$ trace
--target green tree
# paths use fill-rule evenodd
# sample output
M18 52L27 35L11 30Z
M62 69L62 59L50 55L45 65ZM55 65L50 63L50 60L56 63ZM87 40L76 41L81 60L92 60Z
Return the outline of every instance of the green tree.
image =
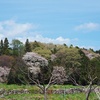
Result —
M90 60L80 48L79 52L81 56L80 62L81 64L79 71L80 70L78 74L79 74L80 78L79 79L79 84L83 85L87 85L88 84L87 79L88 81L88 77L87 74L89 70L88 65L89 67Z
M25 61L27 58L25 60L25 55L24 58L23 56L24 60L23 62L22 58L20 58L16 59L16 61L13 67L12 68L8 78L9 79L8 81L9 85L11 83L18 83L18 84L22 83L27 84L29 85L30 83L34 84L41 90L44 95L44 100L47 100L47 92L50 86L56 83L62 84L63 83L65 79L65 75L64 71L65 71L62 67L60 68L57 67L53 69L51 65L52 64L48 64L48 61L44 58L38 55L33 53L32 57L33 61L32 61L35 65L34 67L28 66L27 62L28 63L27 61L25 66ZM29 56L26 54L28 58L29 60L31 58L29 58L31 55ZM36 61L37 59L37 63ZM37 68L38 66L38 70Z
M74 48L63 48L59 50L56 54L56 57L54 61L53 60L54 65L59 66L63 66L65 68L66 72L66 76L68 76L68 80L73 84L73 83L71 79L73 78L77 81L79 77L77 74L77 72L78 72L81 65L80 61L81 57L79 53L79 49L72 47Z
M81 79L81 83L83 79L86 85L87 83L88 86L85 92L86 96L86 100L89 100L89 98L91 91L92 88L94 83L96 83L96 84L100 82L100 74L99 76L100 68L100 57L98 57L90 59L86 56L82 50L80 50L80 53L82 57L81 62L81 66L79 71L79 75Z
M99 54L100 54L100 50L96 50L95 52Z
M12 64L11 68L8 78L8 84L27 84L28 82L28 76L26 75L27 71L27 67L25 63L24 62L21 57L15 57L15 59L13 65Z
M1 40L0 45L0 55L4 54L3 53L3 40Z
M73 45L71 43L70 48L73 48Z
M12 54L15 56L22 56L24 53L24 47L23 43L19 40L17 39L12 40L12 44L11 42L12 48L12 52L13 50Z
M4 42L4 46L3 51L4 49L4 54L8 55L9 53L9 42L7 38L5 38Z
M31 51L31 46L28 39L27 39L25 43L25 52L31 52L32 50Z
M89 74L90 74L92 78L97 77L97 81L93 82L96 84L100 83L100 57L95 57L97 58L94 58L90 60L89 70Z
M55 47L51 49L52 54L56 54L58 50L57 51L57 46L55 44Z
M41 55L41 56L47 58L45 59L50 59L51 51L48 49L44 47L45 48L38 47L33 50L33 51Z
M41 47L43 44L39 42L35 41L31 43L32 47L32 51L33 50L38 47Z
M56 58L57 63L60 65L62 65L66 67L66 68L71 67L69 68L74 68L78 66L80 66L80 62L79 61L81 57L79 53L78 49L73 47L74 48L66 48L64 47L60 49L56 54L57 57Z

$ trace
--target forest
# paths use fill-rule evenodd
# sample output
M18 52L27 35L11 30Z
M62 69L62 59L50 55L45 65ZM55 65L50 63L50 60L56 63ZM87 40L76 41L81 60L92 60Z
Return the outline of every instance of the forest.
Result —
M91 85L100 85L100 50L97 50L95 51L92 49L81 48L77 46L73 46L72 44L69 46L66 45L66 43L61 45L61 44L46 43L42 43L37 41L30 42L27 38L26 41L25 43L24 43L17 39L13 39L10 44L7 37L5 39L0 41L0 66L1 70L3 68L5 69L8 68L7 70L9 69L9 74L4 74L8 72L6 71L1 71L2 75L0 75L0 83L13 84L19 84L17 85L26 84L36 84L43 92L47 92L43 89L47 89L53 84L54 84L61 85L59 84L68 85L82 86ZM35 67L31 69L32 65L33 63ZM28 69L30 69L30 72L28 72ZM45 100L46 100L46 94L45 96ZM47 85L47 86L44 85L48 84Z

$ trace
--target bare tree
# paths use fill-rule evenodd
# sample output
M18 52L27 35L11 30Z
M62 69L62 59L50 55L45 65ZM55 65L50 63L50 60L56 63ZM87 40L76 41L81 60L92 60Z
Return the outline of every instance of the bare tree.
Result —
M27 73L24 74L27 74L30 81L30 82L34 83L37 87L39 87L44 95L44 100L47 100L47 92L50 86L54 84L62 84L66 79L66 75L65 70L64 68L60 66L60 67L57 66L53 67L50 65L46 59L35 53L29 52L31 53L26 53L28 54L24 55L23 59L26 64L28 68L28 69Z
M33 75L33 78L30 74L30 72L28 72L28 76L30 80L34 83L35 83L35 85L39 87L42 91L44 95L44 100L47 100L47 92L50 86L54 84L64 84L62 83L66 80L66 76L64 68L62 67L55 66L53 69L52 73L51 71L49 77L45 78L47 77L43 78L45 77L42 77L42 82L43 80L47 80L48 78L48 82L46 85L43 81L42 83L41 80L37 79L38 78L35 79ZM41 74L42 75L45 73Z
M99 100L100 100L100 91L98 87L96 87L95 90L94 90Z
M86 95L86 100L89 100L89 98L91 91L95 89L97 87L93 87L93 84L97 82L94 82L100 77L98 72L100 72L100 62L99 64L100 60L99 58L91 58L91 59L84 54L84 53L80 51L81 57L82 55L81 62L81 66L80 67L72 68L71 66L70 70L71 69L70 73L69 78L73 83L74 84L78 86L80 86L84 88L84 91ZM76 75L80 78L82 79L80 80L84 80L85 83L89 85L88 86L87 89L84 85L83 87L81 83L81 86L75 76Z
M81 86L84 90L86 96L86 100L89 100L89 98L91 91L95 89L97 87L93 87L93 83L97 78L98 77L91 78L91 75L89 78L89 84L86 89L86 86L81 85L78 83L77 82L75 78L71 76L69 77L71 81L72 81L74 85L79 86Z

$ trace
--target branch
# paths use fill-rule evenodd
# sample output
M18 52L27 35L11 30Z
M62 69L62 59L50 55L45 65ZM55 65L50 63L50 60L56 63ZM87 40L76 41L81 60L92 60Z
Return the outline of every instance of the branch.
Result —
M28 76L30 80L34 83L36 84L34 85L37 85L43 92L43 86L41 85L40 84L39 80L36 80L32 79L29 73L29 69L28 71Z
M71 80L73 83L74 84L77 86L82 86L80 87L85 88L85 86L83 86L77 83L75 79L70 76Z
M46 87L47 90L51 85L53 82L54 84L53 80L53 76L54 78L53 73L49 81L49 82Z

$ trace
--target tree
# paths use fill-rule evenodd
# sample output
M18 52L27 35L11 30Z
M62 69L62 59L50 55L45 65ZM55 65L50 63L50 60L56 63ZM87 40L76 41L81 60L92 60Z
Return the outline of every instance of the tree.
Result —
M32 44L32 49L34 49L38 47L40 47L40 43L36 41L35 40Z
M56 54L56 59L55 60L58 65L61 65L65 67L66 69L70 67L71 68L76 68L80 66L80 61L81 55L80 57L79 50L76 48L62 48L64 49L60 49ZM68 71L67 69L66 71Z
M13 39L11 44L12 48L12 52L13 50L12 54L15 56L22 56L24 53L24 47L23 43L19 40L18 39L14 39L14 41Z
M20 68L21 72L22 70L22 73L26 75L27 72L27 74L29 80L29 84L30 82L33 83L40 88L44 95L44 100L47 100L47 91L52 84L58 83L60 84L64 82L66 78L66 76L65 71L63 67L55 67L53 68L50 63L48 65L48 61L44 58L37 54L32 52L28 52L28 53L25 54L27 55L24 55L23 59L25 63L27 66L27 70L28 71L24 72L23 71L21 68L21 65Z
M5 55L1 55L0 58L0 82L7 82L8 80L8 76L11 68L13 64L15 59L11 56Z
M100 66L99 62L97 59L97 61L93 59L89 59L81 49L79 49L72 47L74 48L65 48L64 50L64 48L60 50L56 53L56 57L55 62L56 60L56 65L59 64L57 65L61 65L65 67L68 78L68 80L72 82L75 85L88 85L88 88L85 89L86 96L86 100L88 100L89 96L91 92L92 86L94 82L97 78L97 68L96 66L98 65ZM99 73L100 71L100 69L99 69Z
M0 66L0 83L6 83L7 81L10 70L11 69L5 66L3 67Z
M58 50L57 51L57 46L55 45L56 46L51 49L52 54L56 54Z
M51 53L51 51L49 49L45 48L38 47L34 49L34 53L35 52L41 55L41 56L47 58L45 59L50 59Z
M100 50L96 50L95 52L99 54L100 54Z
M71 43L70 48L73 48L73 45Z
M5 38L4 42L4 46L3 51L4 49L4 54L8 55L9 53L9 43L7 38Z
M31 81L37 85L35 86L38 86L42 91L44 95L44 100L47 100L47 92L51 85L56 84L63 84L66 79L65 69L63 67L59 67L55 66L53 70L53 71L48 70L50 69L45 69L41 70L41 72L39 76L41 78L39 79L41 80L34 78L34 74L33 76L29 74L31 73L28 73L28 76ZM48 81L46 84L45 81L48 80ZM48 74L49 71L49 76Z
M81 85L83 84L83 83L79 84L81 83L77 82L76 78L74 76L70 75L70 80L76 85L82 86L84 88L86 96L86 100L89 100L89 97L92 89L95 89L95 87L93 87L93 84L97 82L94 82L98 79L100 79L100 76L98 72L100 72L100 61L99 57L95 58L89 59L81 49L80 51L81 59L80 63L81 61L81 65L78 69L78 71L76 71L76 73L79 77L79 81L81 78L81 82L85 82L84 83L84 85L88 85L88 87L87 88Z
M13 64L15 59L11 56L5 55L1 55L0 58L0 66L4 67L5 66L11 68L11 67Z
M32 50L31 51L31 46L28 39L27 39L25 43L25 52L31 52Z
M14 62L11 67L10 74L9 72L8 80L7 84L25 84L25 85L29 83L29 81L26 73L28 73L27 70L27 66L24 62L21 57L16 57Z
M4 47L3 40L1 40L0 45L0 55L2 55L4 51L3 50Z

